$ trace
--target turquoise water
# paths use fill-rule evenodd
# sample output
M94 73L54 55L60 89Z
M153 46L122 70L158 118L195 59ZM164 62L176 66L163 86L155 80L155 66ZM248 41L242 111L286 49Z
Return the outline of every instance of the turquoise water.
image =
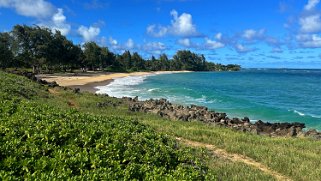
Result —
M274 122L305 122L308 128L312 128L321 129L321 70L294 70L290 69L274 70L276 69L256 70L243 70L239 72L200 72L169 74L163 74L154 76L128 77L115 80L113 83L106 87L100 87L100 93L107 93L113 96L119 97L126 96L139 96L140 99L157 98L165 98L173 102L187 105L191 104L204 105L216 111L225 112L230 116L242 117L247 116L252 120L259 120Z

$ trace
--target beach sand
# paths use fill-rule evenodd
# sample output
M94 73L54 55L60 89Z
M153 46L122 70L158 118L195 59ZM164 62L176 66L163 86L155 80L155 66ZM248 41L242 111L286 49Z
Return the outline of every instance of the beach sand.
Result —
M74 74L76 73L54 74L43 74L36 76L38 77L49 82L53 82L54 81L58 83L61 86L73 88L78 88L82 91L85 91L94 93L98 90L94 87L100 86L104 86L107 85L113 81L114 79L119 78L130 76L142 76L144 75L157 74L174 73L191 72L189 71L157 71L153 72L142 72L124 73L120 73L98 72L90 72L80 73Z

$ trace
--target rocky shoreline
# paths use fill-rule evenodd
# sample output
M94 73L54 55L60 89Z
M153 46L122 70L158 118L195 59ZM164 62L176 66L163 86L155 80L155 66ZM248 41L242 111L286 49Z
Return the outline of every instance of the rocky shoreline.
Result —
M245 132L249 132L254 134L261 135L285 137L311 137L317 139L321 139L321 133L314 130L303 131L303 128L305 128L305 124L296 122L292 123L274 123L264 122L259 120L254 123L252 123L248 117L241 118L229 118L226 113L219 113L208 109L207 107L194 105L187 106L177 105L170 103L167 99L162 99L156 100L152 99L144 101L139 101L138 97L132 98L124 97L121 99L128 103L130 111L137 112L153 113L165 118L172 120L187 121L199 121L204 123L208 123L215 126L227 127L239 131Z
M157 100L151 99L144 101L139 101L137 97L133 98L127 97L123 97L121 102L127 103L130 111L137 112L152 113L171 120L188 121L198 121L216 126L231 128L238 131L247 132L254 134L260 135L264 135L276 137L310 137L316 139L321 139L321 133L314 129L312 129L304 132L303 128L305 128L305 124L296 122L292 123L274 123L264 122L259 120L254 123L252 123L248 117L241 118L229 118L226 113L219 113L208 109L207 107L194 105L186 106L178 105L170 103L167 99L161 99ZM37 77L33 73L27 72L19 72L11 71L10 73L18 74L19 75L24 76L40 84L45 85L49 87L55 87L60 86L55 82L48 82ZM75 93L80 93L80 88L73 89ZM96 106L101 107L101 104Z

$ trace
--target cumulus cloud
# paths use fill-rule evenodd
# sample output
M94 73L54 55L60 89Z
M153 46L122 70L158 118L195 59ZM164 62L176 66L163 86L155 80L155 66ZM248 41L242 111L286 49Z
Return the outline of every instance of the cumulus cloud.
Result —
M115 52L119 53L123 53L125 50L134 51L138 51L144 55L144 54L149 55L158 55L164 52L167 48L165 44L160 42L145 42L142 44L136 44L132 38L130 38L123 42L120 42L113 38L114 37L109 37L108 42L107 42L110 49Z
M208 39L210 38L205 38L205 47L208 49L214 49L223 48L225 45L222 43L214 40Z
M112 37L109 37L108 39L108 43L107 41L109 48L113 51L119 52L117 51L121 50L123 51L124 49L125 48L121 46L123 45L120 45L118 41Z
M14 9L15 10L17 14L24 16L37 18L39 23L37 25L47 27L53 30L59 30L63 35L67 35L72 27L66 22L66 17L64 14L63 9L59 8L58 9L54 7L51 3L44 0L0 0L0 7L9 8Z
M248 40L252 40L257 39L264 37L265 31L265 29L256 30L252 29L248 29L244 31L242 35L242 37Z
M166 27L165 27L158 25L151 25L147 27L147 33L152 36L157 37L161 37L165 36L168 32L168 28Z
M221 40L222 38L222 33L217 33L215 36L215 37L217 40Z
M182 38L184 39L179 39L178 42L179 45L186 47L190 47L191 46L191 42L189 38Z
M301 27L301 31L305 33L312 33L319 32L321 29L321 23L320 14L312 14L314 15L310 15L302 17L299 19L299 23Z
M193 24L192 20L192 16L191 14L183 13L182 15L178 16L178 12L176 10L172 10L171 13L172 17L173 17L171 29L171 32L176 35L183 36L192 36L198 34L196 30L196 26Z
M298 20L299 28L300 28L298 32L295 36L296 43L297 43L299 47L304 48L320 48L321 46L321 35L320 37L321 29L321 15L319 11L315 11L316 6L319 4L319 0L309 0L307 4L304 7L304 9Z
M142 50L148 53L149 54L156 54L158 55L164 52L167 48L164 43L158 42L149 42L145 43L142 47Z
M133 49L135 45L134 42L130 37L125 44L125 47L128 49Z
M95 40L95 39L100 33L100 29L101 28L92 26L88 27L84 26L80 26L78 29L79 36L80 34L86 43L87 42Z
M210 38L207 37L203 39L205 41L201 42L192 42L190 38L183 38L178 40L177 43L182 46L188 48L194 48L200 50L212 50L221 48L225 47L225 44L219 41L210 39Z
M56 30L60 31L62 35L66 35L70 32L71 26L71 25L66 22L66 17L63 13L63 9L58 8L56 13L53 16L51 20L50 24L47 25L50 29L55 30Z
M156 37L161 37L167 35L172 35L176 36L189 37L197 36L201 35L197 32L196 25L192 23L194 22L192 20L192 15L187 13L183 13L180 16L176 10L172 10L170 13L171 17L172 15L171 25L166 26L158 25L149 25L146 30L149 35Z
M298 41L300 46L304 48L320 48L321 46L321 36L320 36L317 34L300 34L296 36L296 37Z
M321 30L321 24L320 13L316 11L314 11L314 8L318 5L319 1L320 0L309 0L307 4L305 5L304 10L300 17L299 18L300 31L304 33L313 33L320 32Z
M119 45L118 44L118 41L117 40L112 38L113 37L109 37L109 41L110 45L115 46Z
M166 48L165 44L160 42L147 42L149 43L145 43L143 46L143 49L148 51L153 50L165 50Z
M23 16L39 18L44 18L52 16L55 11L55 9L53 5L51 3L44 0L0 0L0 7L9 8L13 9L19 14Z
M307 4L305 5L304 9L307 11L309 11L315 8L319 2L319 0L309 0Z
M240 44L236 44L235 46L235 50L239 53L247 53L254 50L254 49L243 46L245 45Z

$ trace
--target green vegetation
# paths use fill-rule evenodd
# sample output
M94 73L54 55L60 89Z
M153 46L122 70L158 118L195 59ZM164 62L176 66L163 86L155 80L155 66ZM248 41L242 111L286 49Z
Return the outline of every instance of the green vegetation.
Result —
M53 88L44 87L23 77L0 72L0 159L0 176L3 180L27 178L32 179L60 178L89 179L113 178L118 179L139 179L206 180L273 180L274 177L246 164L227 160L204 149L192 149L174 141L175 136L213 145L230 153L235 153L247 156L267 166L271 169L294 180L321 180L321 161L321 141L304 138L273 138L234 131L230 129L217 127L198 122L192 122L172 121L160 118L156 115L130 112L126 103L119 99L106 96L87 93L75 93L71 90L65 90L59 87Z
M257 178L261 180L269 180L274 178L244 164L231 162L212 155L204 149L192 149L179 144L171 137L157 132L152 128L141 123L139 118L160 120L157 116L151 115L136 114L129 112L127 106L118 99L105 96L98 96L88 93L80 93L76 94L71 90L65 90L61 88L50 88L42 86L23 77L0 72L0 175L0 179L5 180L26 179L30 180L41 179L108 179L113 179L190 180L243 179L247 180ZM110 103L97 109L97 103Z
M141 124L137 121L110 116L106 117L90 115L81 113L75 109L70 109L66 111L37 102L30 101L27 99L36 99L35 91L39 92L44 96L38 95L43 98L49 98L44 89L35 84L31 84L26 80L19 80L14 76L1 73L1 88L0 95L1 99L0 116L0 178L4 179L27 178L32 180L53 178L62 179L72 178L77 179L100 179L104 178L113 179L153 179L166 178L175 180L179 178L191 180L205 179L207 168L187 149L179 149L174 141L167 136L155 133L152 129ZM9 90L11 86L6 86L10 82L13 88ZM13 83L16 79L20 82Z
M88 70L101 70L130 72L133 71L156 71L160 70L164 71L171 70L211 71L228 71L226 70L236 71L240 69L240 65L228 64L227 66L206 61L204 55L198 55L190 51L184 50L179 51L174 55L172 60L168 59L167 54L161 54L158 60L154 56L149 60L144 59L136 52L132 52L126 51L120 55L112 52L106 47L102 47L93 42L87 42L82 46L73 44L73 42L69 40L58 31L54 32L47 28L36 26L35 27L16 25L10 33L0 33L0 68L22 68L32 68L34 72L43 72L72 71L80 68L84 71Z

